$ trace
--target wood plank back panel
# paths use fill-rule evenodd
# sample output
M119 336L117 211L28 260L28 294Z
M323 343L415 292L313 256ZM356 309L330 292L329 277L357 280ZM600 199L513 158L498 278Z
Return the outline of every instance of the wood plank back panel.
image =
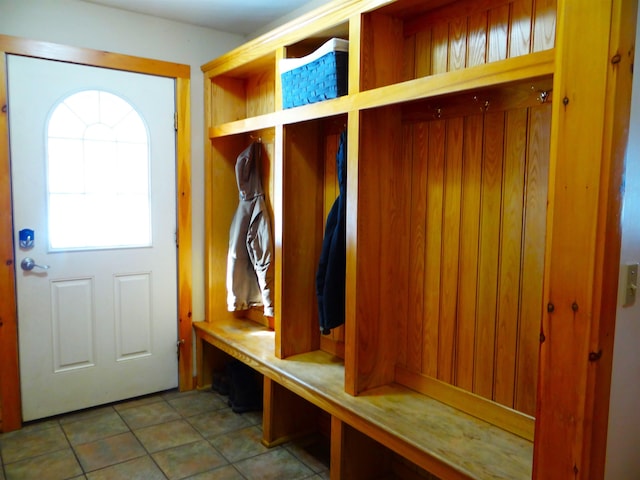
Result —
M530 108L528 126L525 198L523 229L522 275L521 288L528 293L522 296L520 307L520 325L518 336L517 374L514 409L524 412L535 412L536 407L535 403L537 386L539 346L529 338L537 333L540 327L542 285L531 282L525 283L523 279L535 279L543 277L545 247L542 243L535 241L536 237L534 232L542 232L546 227L547 199L549 140L548 127L551 123L551 108L547 105Z
M550 123L550 105L537 104L443 119L412 120L403 127L404 144L402 158L413 167L410 188L410 240L407 253L407 314L399 329L397 364L408 371L432 377L529 415L534 415L541 313ZM404 262L399 252L398 263Z
M269 113L276 111L275 110L275 68L269 68L264 71L256 75L249 77L246 82L246 92L247 96L246 107L246 114L247 118Z
M459 261L458 298L458 317L456 369L456 381L457 385L469 391L473 391L473 372L476 331L477 294L478 272L478 246L480 231L480 208L482 169L483 126L483 115L477 114L465 117L463 175L462 180L464 187L461 206L461 228Z
M405 60L404 73L413 71L414 78L448 72L536 52L553 48L555 37L555 22L556 0L492 0L480 1L474 0L469 2L457 2L432 11L416 18L406 19L404 23L404 52ZM413 68L407 65L410 61L414 61Z
M442 237L439 230L442 224L443 206L444 167L445 149L445 121L435 121L428 126L427 175L427 215L425 229L427 233L425 288L425 297L423 335L422 370L425 374L437 377L437 359L440 309L441 279L441 261ZM436 228L427 228L431 225Z
M274 170L271 162L274 157L274 129L265 129L250 134L217 138L211 141L211 175L209 180L211 199L208 208L211 222L220 227L209 232L211 247L209 254L209 288L207 294L210 300L207 314L211 321L231 315L227 310L227 295L226 278L229 244L229 235L231 223L238 206L239 198L235 167L238 155L254 140L260 139L262 148L260 172L268 211L271 219L273 219L272 199L274 198ZM234 312L233 316L242 316L266 325L262 307L250 310Z

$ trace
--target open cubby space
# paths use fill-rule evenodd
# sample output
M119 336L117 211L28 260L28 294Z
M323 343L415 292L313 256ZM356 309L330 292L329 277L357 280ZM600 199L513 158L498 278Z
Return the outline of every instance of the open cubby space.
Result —
M301 40L286 46L285 51L285 58L297 58L305 56L311 53L331 38L340 38L345 40L349 40L349 27L348 22L343 22L328 29L317 32Z
M209 252L208 273L207 311L212 322L222 322L230 318L243 318L267 325L267 320L263 315L263 308L257 308L234 312L227 311L227 260L229 249L229 238L231 222L238 206L239 196L235 167L238 156L253 142L259 142L261 150L260 170L262 179L262 187L265 193L265 200L271 219L273 219L274 171L273 161L274 155L274 129L267 129L245 134L232 135L211 140L211 149L207 196L207 210L211 224L217 226L207 231Z
M344 334L342 326L321 339L316 291L316 277L324 233L325 222L332 205L339 192L336 171L336 157L340 133L346 126L346 116L337 116L329 118L284 126L281 206L276 216L282 219L280 243L276 260L280 274L276 280L281 297L280 306L276 306L276 352L280 358L320 349L344 357Z
M554 48L556 17L556 2L552 0L541 1L527 0L469 0L454 2L397 2L363 16L362 27L361 90L367 90L417 78L445 73L547 50Z
M213 125L223 124L267 114L274 112L276 108L275 103L275 92L276 88L275 75L275 55L271 55L266 58L262 58L250 64L228 71L211 79L211 96L217 99L210 112Z
M354 394L394 381L436 398L446 395L446 401L462 408L469 398L466 392L500 406L531 417L535 414L546 222L551 102L539 100L539 92L526 84L508 88L524 90L516 102L479 103L467 94L467 106L457 96L362 112L357 191L349 198L357 201L357 259L352 314L355 320L353 341L368 348L355 349L352 390ZM515 415L518 426L524 421L527 436L533 436L533 422ZM479 98L502 99L500 90L491 90Z

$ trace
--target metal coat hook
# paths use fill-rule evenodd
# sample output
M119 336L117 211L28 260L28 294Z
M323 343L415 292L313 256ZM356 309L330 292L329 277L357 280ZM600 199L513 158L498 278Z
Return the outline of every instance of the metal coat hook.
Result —
M551 90L538 90L538 94L539 92L537 99L539 102L543 104L547 102L548 101Z
M485 113L488 109L490 105L490 101L488 99L484 101L484 103L480 106L480 110ZM479 100L479 98L475 95L474 94L473 101L477 103Z

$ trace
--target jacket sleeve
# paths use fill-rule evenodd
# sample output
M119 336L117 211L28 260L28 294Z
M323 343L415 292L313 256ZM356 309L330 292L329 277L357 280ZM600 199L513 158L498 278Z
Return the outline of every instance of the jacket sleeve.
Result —
M274 316L274 308L272 296L273 286L273 273L271 267L273 252L271 227L264 200L261 197L256 203L255 207L252 214L247 236L247 250L254 268L260 289L261 290L265 316Z

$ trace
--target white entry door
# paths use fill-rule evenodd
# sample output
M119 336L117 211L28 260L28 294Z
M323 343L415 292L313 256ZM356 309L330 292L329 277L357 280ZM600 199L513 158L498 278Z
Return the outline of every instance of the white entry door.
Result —
M20 370L23 421L27 421L176 387L178 383L177 350L177 307L175 174L174 79L16 56L11 56L8 63L10 140L17 281Z

